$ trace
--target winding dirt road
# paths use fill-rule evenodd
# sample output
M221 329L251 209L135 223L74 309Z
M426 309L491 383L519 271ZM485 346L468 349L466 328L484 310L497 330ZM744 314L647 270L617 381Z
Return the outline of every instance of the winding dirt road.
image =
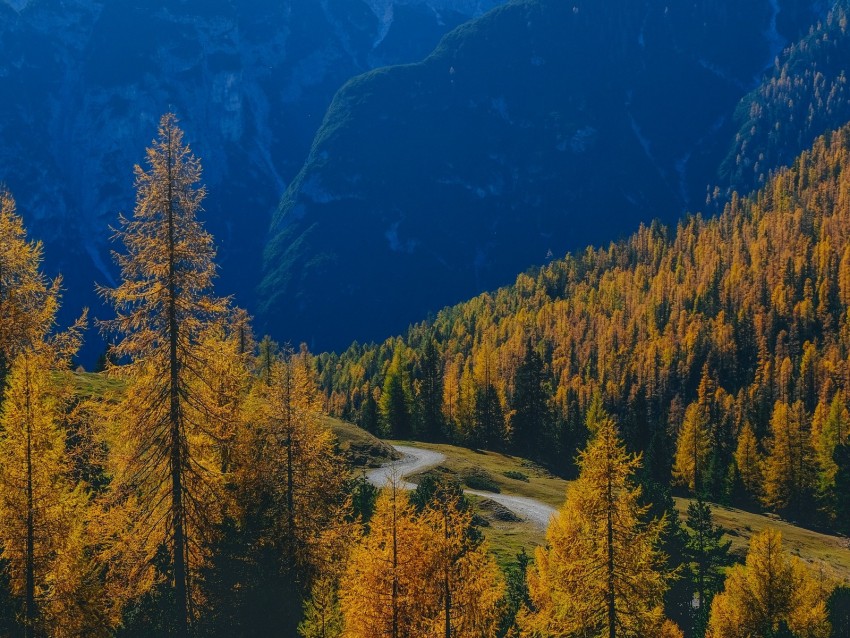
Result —
M416 489L416 485L405 480L406 477L436 466L443 462L446 457L442 453L408 446L392 445L403 457L379 468L368 471L366 475L369 482L378 487L382 487L393 477L400 481L400 486L408 490ZM555 512L554 508L538 500L526 497L473 490L463 490L468 494L489 499L505 507L521 518L532 523L545 531L551 517Z

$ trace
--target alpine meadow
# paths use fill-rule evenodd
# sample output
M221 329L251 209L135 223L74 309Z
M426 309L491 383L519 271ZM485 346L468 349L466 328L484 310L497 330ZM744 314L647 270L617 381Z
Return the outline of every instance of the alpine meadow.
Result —
M0 638L849 638L850 621L850 0L699 0L683 3L631 0L285 0L244 3L207 0L0 0L0 437Z

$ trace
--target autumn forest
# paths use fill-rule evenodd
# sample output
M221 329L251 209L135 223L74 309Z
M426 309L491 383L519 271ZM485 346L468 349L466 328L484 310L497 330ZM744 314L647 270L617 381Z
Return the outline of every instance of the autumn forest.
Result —
M787 549L778 527L751 533L744 553L732 552L729 532L714 520L717 507L732 507L843 539L850 534L850 127L825 136L751 196L710 199L715 217L687 216L672 230L656 222L605 248L589 248L520 275L514 284L452 307L380 344L354 344L341 353L316 353L254 334L249 314L215 292L216 243L203 224L203 171L173 114L164 115L143 163L135 168L135 210L114 220L114 258L121 280L96 289L110 313L58 326L64 282L43 275L43 246L28 235L11 192L0 191L0 636L41 637L243 636L497 638L593 637L826 638L850 635L850 574ZM540 543L498 560L476 501L451 474L428 474L412 486L397 474L374 486L363 470L392 460L392 448L380 440L424 442L506 454L570 483ZM109 345L94 373L81 369L75 356L92 326ZM330 422L356 423L372 446L363 458L347 454Z

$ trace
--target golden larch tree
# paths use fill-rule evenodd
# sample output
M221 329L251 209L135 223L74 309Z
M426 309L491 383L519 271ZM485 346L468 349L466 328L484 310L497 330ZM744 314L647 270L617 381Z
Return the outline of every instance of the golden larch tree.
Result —
M24 631L28 638L36 635L67 636L103 636L107 630L96 567L90 559L91 544L85 518L89 499L85 487L74 480L71 461L66 452L66 434L61 424L65 403L62 390L50 379L56 364L49 347L20 354L12 361L0 419L0 540L3 547L3 558L7 561L13 592L24 599Z
M817 579L799 558L789 556L782 546L781 532L770 528L752 537L745 565L737 565L728 572L724 590L714 598L706 638L746 638L771 635L784 626L800 638L829 638L831 629L827 617L826 596Z
M763 459L758 447L758 442L751 425L747 420L740 431L734 456L742 483L749 494L756 498L761 495L762 485L762 469Z
M489 555L487 544L473 535L472 508L464 501L461 489L441 482L420 516L421 522L431 528L433 540L428 548L432 564L431 571L436 579L435 598L431 604L435 612L427 635L436 638L489 638L495 635L499 614L499 606L504 590L503 578L493 558Z
M58 296L61 285L60 277L50 283L40 270L43 249L40 242L28 241L21 217L17 215L15 202L12 196L4 187L0 186L0 318L0 384L4 378L13 359L25 350L44 340L53 325L58 306Z
M217 449L217 442L208 430L208 415L217 412L197 389L198 384L210 383L208 368L198 344L213 324L222 320L228 303L212 295L215 250L212 238L197 218L206 190L200 185L201 165L184 141L174 113L162 116L155 141L147 151L147 169L136 166L136 205L132 220L121 217L121 228L116 233L126 252L114 254L123 279L117 288L99 288L103 297L115 307L116 318L101 323L106 332L121 337L111 348L112 374L125 378L130 386L114 417L120 425L112 467L114 507L123 507L127 522L118 549L130 563L116 581L136 587L137 592L162 577L154 573L153 559L160 547L168 548L174 604L173 619L178 637L187 638L192 615L190 579L205 559L215 506L219 499L221 460L209 451Z
M633 482L633 476L640 466L640 458L627 453L612 418L595 418L596 435L579 457L580 476L568 490L565 504L553 518L547 531L547 545L537 549L535 565L528 577L532 609L520 622L525 637L554 635L617 638L675 635L675 627L663 618L663 597L667 587L663 553L658 548L665 522L661 520L647 520L648 506L641 504L641 489Z
M807 418L801 402L790 405L777 400L772 415L770 425L770 435L767 446L767 454L764 464L764 487L763 500L766 505L777 510L793 510L807 507L808 496L813 494L815 466L811 435L806 422Z
M438 585L436 575L431 573L433 561L429 559L429 548L435 540L433 529L418 522L408 495L393 481L379 493L374 513L369 523L369 530L353 548L344 574L341 579L339 597L344 620L343 637L348 638L402 638L427 635L433 616L434 590Z
M694 402L687 407L682 425L680 429L677 441L673 470L673 475L676 482L686 485L693 493L702 489L711 450L711 444L707 410L700 403Z

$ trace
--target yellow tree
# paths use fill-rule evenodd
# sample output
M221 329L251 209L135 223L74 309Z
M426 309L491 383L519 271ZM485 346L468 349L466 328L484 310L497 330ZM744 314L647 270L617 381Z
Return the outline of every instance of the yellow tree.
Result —
M321 402L308 352L284 349L283 354L269 357L270 367L254 382L243 409L238 456L235 467L239 501L243 503L243 517L260 529L258 543L274 557L277 572L284 574L287 588L285 602L276 602L276 612L287 614L286 623L300 612L302 597L309 593L317 577L330 574L341 559L340 552L351 532L347 517L349 510L345 489L348 473L343 458L337 453L333 433L322 423ZM330 599L334 578L329 578L320 594L324 601L316 601L320 606Z
M828 638L830 631L824 592L817 579L799 559L790 556L783 550L780 531L769 528L752 537L745 565L737 565L728 572L724 590L714 598L706 638L749 638L755 636L772 636L784 626L800 638Z
M61 282L59 278L50 283L39 270L42 259L42 243L28 241L21 217L17 215L14 199L6 189L0 186L0 318L0 386L13 359L26 349L42 341L52 327L58 306L58 296Z
M434 613L436 580L428 549L435 540L433 529L417 521L413 508L406 493L393 481L379 493L374 513L369 523L369 530L353 548L344 574L341 579L339 597L345 625L343 634L344 638L401 638L427 635Z
M133 219L121 218L121 228L115 236L123 242L126 252L114 255L123 276L119 287L98 289L115 308L116 318L101 323L106 331L122 337L112 348L112 358L120 363L110 371L127 379L130 387L115 415L122 428L115 442L113 496L129 516L125 530L125 556L135 562L119 580L144 586L161 578L154 573L154 559L160 547L168 548L174 605L173 621L178 637L188 637L190 621L190 574L203 563L209 539L211 505L219 500L220 461L207 452L216 445L207 432L207 415L214 411L194 388L208 378L207 364L198 343L212 324L222 319L227 303L210 294L215 273L213 240L197 218L206 189L199 187L201 164L184 143L175 115L168 113L161 118L157 137L147 152L148 169L136 166L136 204Z
M761 495L762 483L762 459L758 447L757 439L749 422L745 422L739 434L736 450L734 456L743 485L749 494L757 498Z
M811 442L811 437L806 425L806 417L801 401L791 406L778 400L774 407L770 425L771 432L767 447L768 451L764 466L764 489L763 500L766 506L781 510L792 510L806 507L807 496L811 493L814 486L814 453Z
M0 540L3 546L3 557L8 563L13 592L24 599L24 627L27 638L36 635L66 636L103 635L106 630L98 580L89 552L91 548L84 518L89 499L83 486L72 478L72 465L66 453L65 433L60 424L65 406L60 391L51 380L51 370L56 366L49 347L20 354L13 360L0 421Z
M431 621L428 636L443 638L486 638L494 636L499 615L499 606L504 590L503 578L495 562L488 552L487 545L473 534L472 509L463 499L462 491L456 486L440 483L421 514L422 523L431 527L433 540L428 548L432 565L431 570L437 582L433 607L437 612Z
M703 480L711 450L710 434L708 428L707 410L700 404L695 402L687 407L678 438L673 469L673 476L677 482L686 485L693 493L701 490L703 486Z
M663 597L667 587L663 553L658 550L664 520L647 520L648 506L640 504L641 490L631 478L640 466L640 459L627 453L611 417L596 417L596 436L579 456L580 476L568 490L565 504L553 519L547 531L547 545L537 549L535 566L528 578L532 609L521 621L523 635L533 637L553 635L614 638L675 635L675 628L663 618Z

